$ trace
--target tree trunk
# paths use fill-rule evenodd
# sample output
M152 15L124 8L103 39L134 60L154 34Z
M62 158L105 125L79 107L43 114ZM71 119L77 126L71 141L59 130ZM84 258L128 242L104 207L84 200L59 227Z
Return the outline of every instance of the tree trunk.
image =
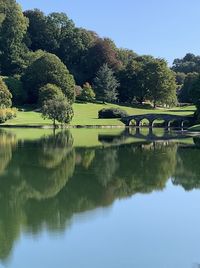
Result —
M53 119L53 127L55 130L56 126L56 121L57 120Z

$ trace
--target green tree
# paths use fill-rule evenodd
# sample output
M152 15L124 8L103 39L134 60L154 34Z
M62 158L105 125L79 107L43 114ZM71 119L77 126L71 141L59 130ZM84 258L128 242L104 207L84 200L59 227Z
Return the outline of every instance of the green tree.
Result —
M43 105L44 102L50 100L60 97L58 98L64 98L64 95L61 89L57 86L53 84L47 84L45 85L39 89L39 105Z
M43 103L42 110L42 114L43 118L47 118L52 120L53 122L53 127L56 128L56 121L57 121L62 124L68 124L72 119L74 114L73 111L71 104L68 102L66 98L62 98L58 97L57 98L51 99L48 100Z
M150 62L145 66L144 70L146 77L147 80L148 78L148 96L149 100L153 102L154 107L156 107L158 103L159 104L163 104L172 105L176 104L177 99L176 96L176 91L177 87L174 73L168 68L167 64L164 60L160 59L154 59L156 60Z
M89 83L85 83L83 86L83 88L81 92L81 96L80 94L79 99L80 99L87 102L93 101L95 98L95 94L93 90L91 85Z
M6 85L3 81L1 77L0 79L0 108L6 108L11 107L12 103L12 95L8 89Z
M192 78L192 82L189 89L189 95L192 102L196 104L200 101L200 74L196 75L198 74L194 75L193 80Z
M0 0L0 12L2 16L0 23L0 65L2 75L8 75L12 73L20 72L21 68L23 64L22 59L22 55L26 52L26 48L23 42L24 37L27 29L28 21L24 16L22 12L21 7L17 4L15 0Z
M105 39L98 38L94 43L87 51L81 62L81 65L84 70L84 77L85 81L92 83L99 69L105 64L106 64L115 71L119 70L121 66L121 62L120 61L117 57L117 49L113 42L109 39L107 38L103 38Z
M120 86L118 90L119 92L119 98L121 102L127 102L131 103L133 100L137 100L138 102L143 103L147 97L149 90L149 80L146 74L146 72L145 68L148 63L153 61L154 59L153 57L149 56L138 56L128 62L128 64L118 72L117 76L119 80L120 84Z
M45 85L49 83L54 84L61 88L62 91L67 98L70 103L74 103L75 93L75 82L73 76L71 75L66 67L57 56L47 53L35 61L28 67L25 73L22 78L22 80L24 87L27 91L28 97L28 103L37 103L38 99L39 89Z
M125 67L138 56L134 51L127 49L119 48L121 49L117 49L117 57L120 62L121 62L124 67Z
M195 56L195 55L191 53L187 53L182 59L176 58L173 63L172 70L176 72L181 72L186 74L196 72L200 73L200 56Z
M95 79L94 80L94 88L97 98L98 99L103 101L103 102L107 101L109 102L116 101L117 99L117 89L119 85L119 84L116 78L115 78L113 70L109 68L107 64L104 64L99 70Z
M190 103L194 101L195 101L196 95L195 97L196 93L197 92L193 92L193 84L198 80L199 74L195 72L193 73L188 73L185 78L183 85L179 93L179 100L182 102L186 103Z

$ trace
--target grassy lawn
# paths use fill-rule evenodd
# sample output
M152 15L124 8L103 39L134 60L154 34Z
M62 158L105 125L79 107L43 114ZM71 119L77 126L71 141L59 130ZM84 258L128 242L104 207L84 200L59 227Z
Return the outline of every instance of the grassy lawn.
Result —
M107 125L116 126L124 126L118 119L98 119L98 111L103 108L117 107L125 110L130 115L142 114L153 113L167 113L185 116L186 115L190 115L194 113L195 107L193 106L189 106L181 108L177 107L172 109L149 109L135 108L129 107L110 104L97 104L89 103L85 104L75 103L73 106L75 115L70 125L102 125L109 126ZM16 118L6 122L6 125L24 125L29 126L33 125L42 126L47 126L51 124L51 120L45 120L42 118L40 113L32 111L25 111L23 112L19 111Z
M200 125L196 125L191 127L190 126L189 131L191 131L194 132L192 131L196 132L200 132Z

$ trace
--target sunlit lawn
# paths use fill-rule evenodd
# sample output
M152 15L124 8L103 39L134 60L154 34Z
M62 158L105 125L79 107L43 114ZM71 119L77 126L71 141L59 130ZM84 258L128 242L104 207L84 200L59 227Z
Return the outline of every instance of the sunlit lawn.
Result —
M123 126L123 124L120 120L116 119L98 119L98 111L103 108L115 107L124 109L130 115L140 114L153 113L167 113L185 116L185 115L189 115L193 114L195 110L195 106L189 106L182 108L177 107L172 109L145 109L122 106L110 104L96 104L90 103L84 104L76 103L73 105L74 111L74 117L70 125L79 125L83 126L88 125L92 125L119 126ZM51 120L44 120L39 112L29 111L17 112L17 117L13 119L6 122L6 125L23 125L30 126L34 125L39 126L47 126L51 124Z

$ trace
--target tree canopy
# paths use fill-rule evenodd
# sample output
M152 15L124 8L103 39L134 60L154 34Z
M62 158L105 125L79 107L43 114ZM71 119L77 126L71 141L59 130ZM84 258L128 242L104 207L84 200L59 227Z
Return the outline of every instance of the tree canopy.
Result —
M28 22L27 18L23 15L21 7L17 4L15 0L0 0L0 11L1 15L0 24L0 70L3 75L8 75L16 73L19 73L23 65L23 55L26 51L26 47L23 41L27 30Z
M49 83L54 84L61 88L62 91L67 98L70 103L73 103L75 96L74 87L75 89L75 82L73 76L69 72L65 65L61 61L58 57L53 54L47 53L35 61L28 67L22 79L23 82L28 94L28 103L37 103L38 99L39 89L45 85Z

